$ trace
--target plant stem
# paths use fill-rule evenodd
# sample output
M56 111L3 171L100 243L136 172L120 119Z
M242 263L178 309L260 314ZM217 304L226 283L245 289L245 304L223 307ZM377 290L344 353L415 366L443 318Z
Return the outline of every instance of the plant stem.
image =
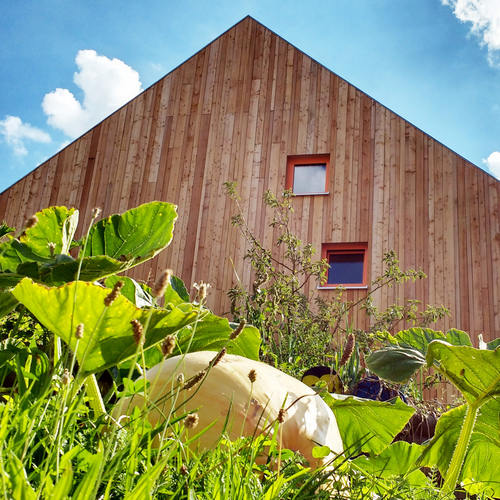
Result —
M477 416L479 405L475 404L468 405L464 421L456 447L445 478L445 482L441 491L446 495L447 495L454 491L457 484L472 433Z
M106 410L97 382L96 378L94 374L92 374L85 379L84 383L86 390L87 395L89 396L90 400L89 402L94 412L94 420L98 420L101 416L106 414Z

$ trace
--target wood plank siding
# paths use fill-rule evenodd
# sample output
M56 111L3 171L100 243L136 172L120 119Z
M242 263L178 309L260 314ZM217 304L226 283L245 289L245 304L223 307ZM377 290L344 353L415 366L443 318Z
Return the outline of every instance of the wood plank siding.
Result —
M312 243L320 252L322 243L347 242L368 242L369 281L383 273L382 258L385 251L396 250L402 268L423 269L430 279L377 293L376 300L380 307L414 298L421 300L424 307L430 303L447 306L452 314L437 326L443 329L455 327L468 331L476 342L479 333L487 340L500 336L500 241L499 182L324 67L251 18L247 17L148 89L0 195L0 218L19 228L30 214L49 205L73 205L81 210L79 233L89 221L92 207L100 206L105 215L123 211L148 201L165 200L178 205L179 216L172 245L152 261L131 271L135 279L152 280L158 271L170 266L189 286L201 280L212 284L208 305L221 315L230 310L226 292L236 281L235 271L249 289L253 278L244 257L246 244L229 222L235 208L224 192L223 181L236 181L246 217L255 235L269 246L277 240L267 223L271 214L261 203L264 190L284 191L287 155L330 154L329 194L295 197L293 225L305 243ZM353 300L365 291L349 290L345 297ZM326 298L330 291L316 290ZM364 325L361 312L356 324Z

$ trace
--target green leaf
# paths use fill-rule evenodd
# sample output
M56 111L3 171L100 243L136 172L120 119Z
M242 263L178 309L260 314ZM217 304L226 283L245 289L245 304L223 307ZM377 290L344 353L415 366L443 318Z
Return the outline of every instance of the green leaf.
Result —
M429 343L437 339L445 340L446 339L445 335L441 332L426 328L412 328L398 332L394 337L400 346L418 350L425 356Z
M467 346L472 347L472 343L471 343L469 335L465 332L460 330L455 329L451 329L446 332L446 341L452 345L459 346Z
M80 481L76 490L72 497L73 500L86 500L93 495L96 489L96 482L98 478L103 458L103 452L101 451L95 455L88 457L87 460L90 464L86 474L84 476Z
M171 355L178 355L188 351L191 352L207 350L212 351L217 351L226 346L228 354L233 354L256 360L259 360L259 352L261 340L259 332L255 327L247 325L236 339L228 342L229 337L234 330L238 325L234 323L231 326L227 319L218 317L209 313L196 324L196 333L191 341L194 325L183 330L178 337L178 345Z
M8 226L4 221L0 226L0 238L1 238L6 235L15 231L15 228Z
M153 304L153 298L141 285L131 278L123 276L118 276L112 275L107 278L105 282L105 286L112 289L116 282L121 281L124 283L120 293L139 308L151 307ZM144 287L146 288L150 290L149 287Z
M419 457L422 451L421 446L414 444L410 444L404 441L400 441L389 445L381 454L374 456L362 456L353 460L353 464L360 468L371 475L383 478L388 478L392 476L404 476L409 473L412 472L407 480L412 486L423 486L427 484L426 476L420 470L411 471L415 468L415 463Z
M500 338L497 338L487 343L486 346L488 350L495 350L500 344Z
M477 349L465 346L454 346L442 341L435 341L429 345L427 356L427 363L429 367L434 367L449 379L462 393L468 404L478 404L489 399L500 395L500 349L493 351Z
M465 488L472 492L484 488L489 488L494 492L494 496L500 496L500 483L496 472L491 464L500 463L500 431L499 424L500 404L498 397L500 393L500 348L494 351L480 350L465 346L454 346L442 341L434 341L429 345L426 362L453 383L462 393L467 403L442 415L438 421L435 435L422 455L422 464L432 466L437 465L445 479L444 489L445 493L453 490L458 480L463 482Z
M198 308L186 303L169 311L163 310L143 310L138 308L124 297L120 295L108 309L103 303L110 290L95 284L80 282L73 282L57 288L50 288L37 284L26 278L12 292L37 318L44 326L64 340L75 352L76 344L75 330L78 324L84 323L84 336L79 342L76 355L83 371L82 376L87 376L109 367L114 366L135 355L137 349L130 321L135 318L145 326L149 317L149 326L146 333L144 349L148 349L163 340L166 335L172 334L194 322L198 316ZM73 315L73 306L76 293L76 305Z
M0 271L3 273L9 272L14 273L19 265L27 260L26 258L22 256L20 252L12 247L12 240L0 244ZM0 283L0 286L4 287L4 285Z
M398 397L394 403L366 400L349 396L325 394L324 398L326 403L330 406L335 416L345 448L356 448L360 447L359 451L377 454L381 453L392 441L397 434L401 431L416 410L404 404Z
M500 443L499 424L500 404L497 400L493 399L482 406L471 436L458 479L470 493L475 493L484 488L491 488L493 492L489 496L500 497L500 486L497 468L491 465L500 463ZM432 467L437 466L444 478L446 477L462 428L467 410L466 404L442 414L438 421L435 434L429 445L424 448L422 459L419 465Z
M119 261L127 262L127 268L135 266L153 257L167 246L171 242L174 223L177 219L176 206L169 203L155 201L130 210L121 215L113 215L94 224L89 233L85 252L85 256L105 255Z
M40 281L49 285L58 286L71 281L75 281L78 276L81 281L95 281L127 269L128 263L121 262L106 256L97 256L93 257L87 257L82 259L82 264L79 277L78 274L79 260L75 260L69 257L65 259L57 259L53 262L42 265L39 270ZM66 256L57 256L61 258Z
M317 446L312 449L312 454L313 458L326 458L331 452L330 448L327 446Z
M19 303L15 297L9 292L0 292L0 318L2 318L12 311Z
M69 209L65 207L50 207L37 213L38 223L32 227L27 229L19 239L19 241L13 240L13 244L17 250L29 259L43 262L52 260L54 254L68 254L71 242L77 227L79 214L77 210L73 208ZM52 255L49 248L49 243L53 243L55 247Z
M386 347L373 352L366 360L368 368L382 378L397 383L402 383L408 380L414 373L417 370L425 365L425 358L419 350L408 348Z
M189 294L182 279L181 279L176 276L172 276L170 280L171 288L172 290L176 292L180 299L186 302L189 302L190 300Z
M66 462L66 464L62 474L60 476L53 490L50 495L51 500L64 500L69 494L73 484L73 474L71 464L70 462Z
M22 463L16 455L12 451L4 462L4 465L9 471L11 486L10 490L11 495L9 498L28 500L36 500L37 496L30 484L24 467Z
M165 457L159 461L152 467L142 473L138 482L133 490L125 495L125 500L142 500L146 498L150 498L152 488L154 487L155 483L167 464L169 457Z

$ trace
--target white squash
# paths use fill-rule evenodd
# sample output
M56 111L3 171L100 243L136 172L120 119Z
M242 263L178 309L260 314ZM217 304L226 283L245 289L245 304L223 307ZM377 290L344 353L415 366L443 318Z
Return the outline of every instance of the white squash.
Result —
M216 353L203 351L167 359L147 372L146 379L151 382L147 397L156 402L164 415L169 415L173 398L163 398L166 394L179 392L175 406L178 415L201 407L198 412L199 420L196 432L216 422L200 439L199 443L204 450L212 447L222 434L226 420L228 424L225 430L231 440L240 437L242 429L245 436L267 432L278 417L279 410L283 408L287 410L277 438L281 438L281 446L301 453L309 462L312 467L318 467L334 455L322 460L312 457L312 447L326 445L335 453L341 453L344 448L335 418L331 410L313 390L298 380L266 364L238 356L226 354L217 365L210 369L200 385L188 390L178 391L177 377L182 373L186 382L200 371L206 370ZM123 401L122 412L130 414L135 406L142 408L144 401L142 396L136 395ZM149 411L149 421L155 425L161 417L161 413L154 408ZM256 380L252 385L249 376L251 369L256 371Z

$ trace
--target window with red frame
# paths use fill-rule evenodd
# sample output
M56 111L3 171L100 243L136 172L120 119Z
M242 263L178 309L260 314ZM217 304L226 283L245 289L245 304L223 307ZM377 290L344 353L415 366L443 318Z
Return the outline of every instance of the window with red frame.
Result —
M301 195L328 194L328 186L330 154L324 154L322 155L307 155L289 156L287 163L286 188L291 189L294 194Z
M367 283L367 243L341 243L339 244L324 244L322 250L322 258L327 260L329 266L327 278L326 282L322 284L322 287L336 287L341 285L345 287L366 287Z

